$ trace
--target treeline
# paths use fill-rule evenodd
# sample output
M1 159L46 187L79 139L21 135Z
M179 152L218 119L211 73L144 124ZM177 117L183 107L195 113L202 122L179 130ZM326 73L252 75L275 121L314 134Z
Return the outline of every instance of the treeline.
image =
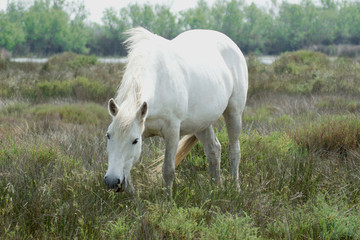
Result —
M321 5L316 5L309 0L304 0L299 4L292 4L284 2L278 6L274 0L271 6L265 8L259 7L254 4L248 5L241 0L218 0L211 6L203 0L199 0L196 7L181 12L176 14L171 11L169 6L159 5L147 5L132 4L125 8L120 9L108 9L104 11L101 24L91 23L87 20L88 13L83 3L68 4L63 0L35 0L32 6L28 6L22 1L10 1L5 12L0 10L0 48L4 47L9 50L15 55L49 55L65 51L103 56L126 55L126 50L122 43L124 39L123 31L135 26L142 26L166 38L172 38L181 32L189 29L202 28L218 30L226 34L234 40L245 53L276 54L286 51L290 51L317 45L328 46L332 45L345 44L360 45L360 3L343 1L327 0L321 0Z

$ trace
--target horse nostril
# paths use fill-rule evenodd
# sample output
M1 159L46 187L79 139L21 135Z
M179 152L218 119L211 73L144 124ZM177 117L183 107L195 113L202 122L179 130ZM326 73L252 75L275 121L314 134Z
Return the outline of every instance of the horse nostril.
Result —
M120 184L120 180L119 178L117 184Z

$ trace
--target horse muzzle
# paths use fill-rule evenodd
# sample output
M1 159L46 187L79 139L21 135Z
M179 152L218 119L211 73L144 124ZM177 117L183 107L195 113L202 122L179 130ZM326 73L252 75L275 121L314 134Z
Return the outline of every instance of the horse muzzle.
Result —
M105 175L104 180L105 184L108 189L115 189L116 192L123 192L125 190L126 186L126 183L125 176L121 182L120 179L116 177L113 177Z

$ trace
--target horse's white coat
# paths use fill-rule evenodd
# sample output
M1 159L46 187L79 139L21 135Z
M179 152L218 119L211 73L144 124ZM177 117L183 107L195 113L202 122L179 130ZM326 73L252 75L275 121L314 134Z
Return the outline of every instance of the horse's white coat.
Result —
M220 146L212 129L212 125L223 113L226 122L230 141L229 152L233 167L232 172L236 182L238 179L238 163L240 159L240 149L238 140L241 126L241 115L245 107L248 85L248 73L245 59L240 50L232 40L223 34L215 31L207 30L193 30L182 33L171 41L153 34L142 28L137 28L130 31L129 43L130 47L129 61L120 87L116 99L116 104L109 105L109 110L114 119L108 130L111 137L108 144L109 160L109 167L105 180L108 187L117 188L119 183L126 179L125 186L132 188L130 173L133 163L138 160L141 150L141 136L146 137L156 135L164 137L166 144L165 158L163 166L163 174L166 185L171 189L174 176L174 160L180 135L194 134L203 142L206 154L210 164L210 173L217 181L221 182L219 173L220 161ZM134 139L140 139L139 143L133 144ZM142 111L144 118L138 117ZM144 110L142 103L147 103Z

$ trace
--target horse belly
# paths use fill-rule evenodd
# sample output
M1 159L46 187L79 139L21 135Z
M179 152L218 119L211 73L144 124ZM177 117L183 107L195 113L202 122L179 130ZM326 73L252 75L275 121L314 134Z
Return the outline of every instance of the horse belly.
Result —
M181 124L181 132L185 134L191 133L198 132L206 128L213 123L218 120L225 110L228 104L229 99L232 93L232 88L233 86L231 76L225 73L213 75L203 78L204 80L193 81L191 85L188 102L188 107L186 116Z

